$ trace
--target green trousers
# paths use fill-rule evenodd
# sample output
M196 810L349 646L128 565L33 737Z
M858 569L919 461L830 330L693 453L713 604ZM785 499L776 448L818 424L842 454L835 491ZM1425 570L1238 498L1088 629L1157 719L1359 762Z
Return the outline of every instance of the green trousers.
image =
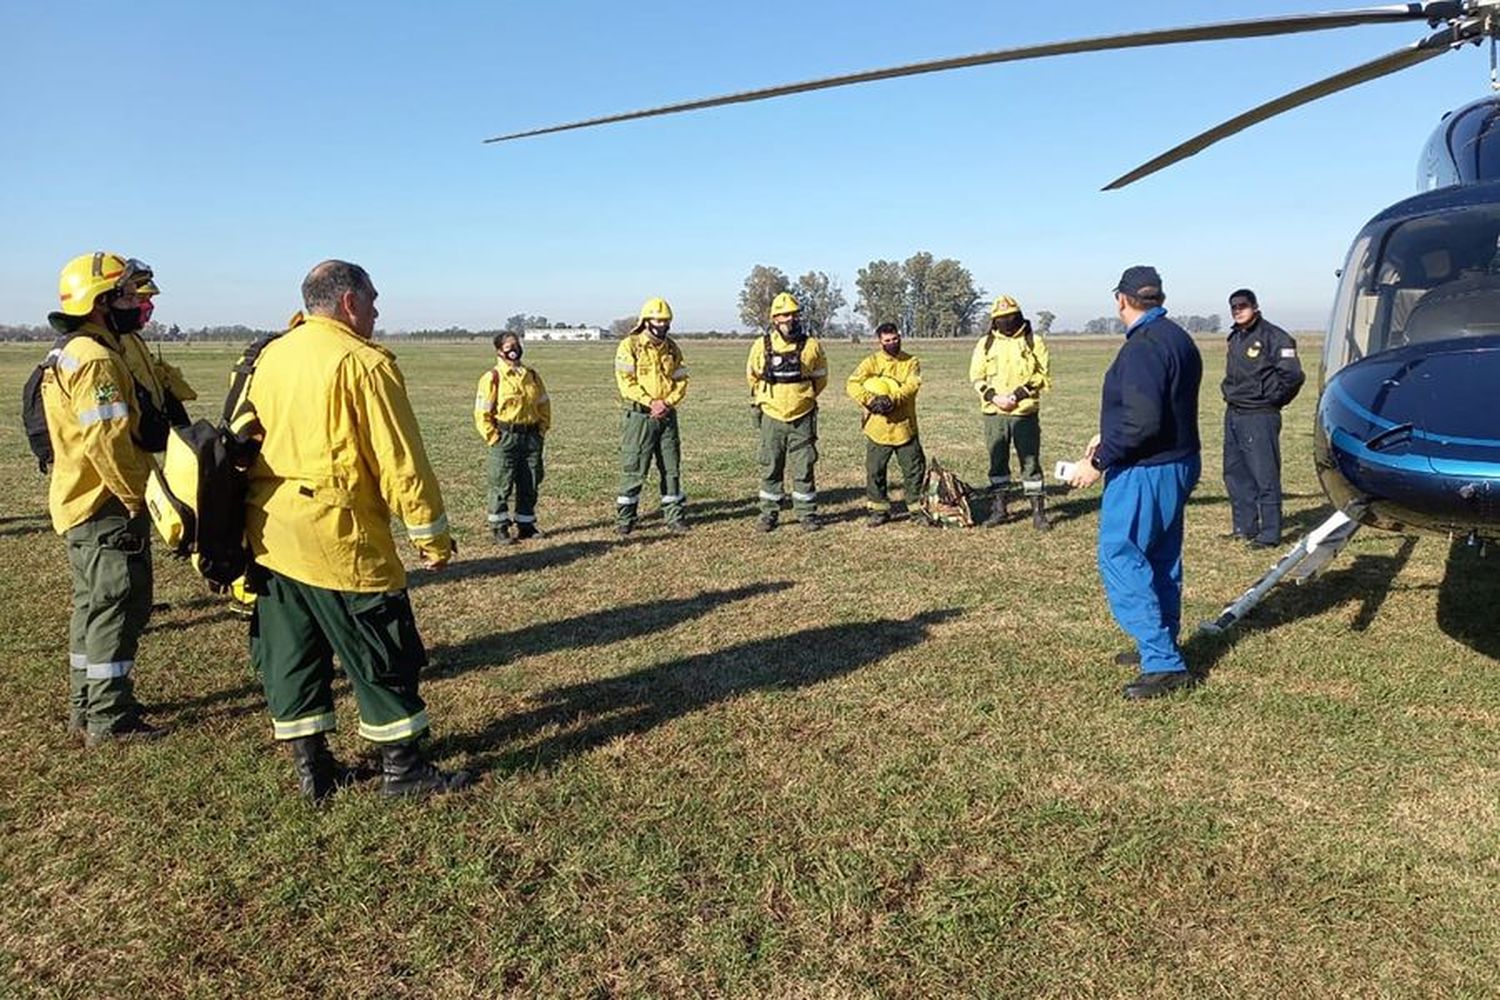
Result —
M818 457L817 446L817 409L788 423L762 414L758 408L755 412L760 434L758 459L762 478L759 495L761 514L774 517L778 514L783 496L783 482L789 472L792 482L792 509L799 520L816 512L815 468Z
M989 481L992 488L1004 488L1010 486L1010 451L1013 446L1019 461L1023 489L1026 495L1041 495L1045 486L1040 458L1041 434L1039 414L1034 413L1023 416L1014 416L1006 414L984 414L985 438L989 456Z
M335 591L305 584L274 572L268 572L265 592L258 597L251 623L250 659L262 680L276 740L287 740L335 730L333 657L336 652L355 694L360 720L359 735L376 743L398 742L418 736L428 728L427 711L418 691L418 674L427 659L406 591L367 593Z
M544 477L543 436L536 427L517 427L502 432L501 440L490 447L487 462L487 520L492 531L501 529L513 520L516 524L533 524L536 520L536 507L539 487ZM514 513L509 509L513 497Z
M653 419L645 412L632 408L624 416L620 454L622 475L620 488L616 498L618 525L631 525L637 517L641 490L654 461L659 475L660 502L666 524L682 523L684 516L685 497L681 483L680 441L676 410L670 410L662 419Z
M146 625L152 604L153 576L149 539L150 521L144 513L130 519L123 505L112 499L94 516L64 533L71 573L73 603L69 639L70 693L70 725L100 735L135 721L141 708L134 695L132 675L140 637Z
M872 511L889 511L891 507L888 492L888 469L891 458L895 458L901 472L904 500L908 510L914 509L921 497L921 486L926 468L925 455L919 439L915 437L901 446L881 444L866 438L865 466L866 470L866 508Z

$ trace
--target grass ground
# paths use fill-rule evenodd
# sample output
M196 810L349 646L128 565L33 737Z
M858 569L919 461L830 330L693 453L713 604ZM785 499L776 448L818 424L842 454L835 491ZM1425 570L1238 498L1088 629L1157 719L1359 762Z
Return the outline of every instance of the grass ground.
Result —
M449 573L413 575L413 601L434 661L425 681L439 760L483 774L474 792L426 804L388 804L364 786L319 815L297 800L288 760L275 749L245 652L245 628L180 565L157 555L159 612L139 654L138 691L173 735L159 744L86 753L64 739L67 566L16 422L0 424L0 833L0 995L56 997L883 996L1489 996L1499 991L1500 697L1497 568L1443 539L1363 534L1319 581L1275 593L1232 640L1189 646L1212 680L1188 696L1129 705L1117 693L1129 674L1107 663L1124 642L1108 615L1093 563L1098 492L1053 496L1054 532L863 527L858 414L836 381L825 398L819 488L834 525L816 536L752 531L756 477L738 345L687 343L694 381L682 418L694 534L674 540L653 520L625 544L610 531L618 426L608 345L535 345L528 355L549 382L556 413L540 512L547 539L501 551L483 533L483 447L469 425L473 383L488 361L483 347L401 347L403 368L464 549ZM1220 409L1212 376L1204 392L1205 479L1188 513L1186 621L1210 618L1272 561L1216 538L1229 519L1219 477ZM928 450L976 483L984 474L978 418L964 382L965 344L923 344L922 434ZM1056 392L1044 403L1044 464L1076 456L1093 429L1098 385L1115 343L1055 341ZM1290 409L1283 438L1290 524L1303 529L1324 511L1311 466L1311 389ZM170 349L199 387L222 386L228 350ZM0 398L14 400L38 348L0 347ZM339 753L359 755L351 697L341 685ZM851 371L862 348L833 344L834 372ZM1207 370L1222 370L1222 347L1207 343Z

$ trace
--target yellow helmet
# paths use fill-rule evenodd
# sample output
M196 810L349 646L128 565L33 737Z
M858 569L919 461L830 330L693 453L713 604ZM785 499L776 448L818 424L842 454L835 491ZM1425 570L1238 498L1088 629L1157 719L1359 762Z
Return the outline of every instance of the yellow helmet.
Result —
M670 305L662 297L654 297L647 300L640 309L639 319L643 322L649 320L670 321L674 318Z
M770 308L770 315L773 319L781 315L791 315L800 313L801 308L795 297L790 292L781 292L774 299Z
M866 392L876 396L893 396L898 390L898 385L894 380L886 376L876 376L867 377L862 383L862 389Z
M1017 300L1008 295L1001 295L995 299L990 311L991 319L1022 312Z
M75 257L66 264L59 275L59 295L62 313L77 317L86 316L92 311L98 295L111 291L137 288L141 282L150 282L152 269L138 260L124 258L116 254L101 251Z

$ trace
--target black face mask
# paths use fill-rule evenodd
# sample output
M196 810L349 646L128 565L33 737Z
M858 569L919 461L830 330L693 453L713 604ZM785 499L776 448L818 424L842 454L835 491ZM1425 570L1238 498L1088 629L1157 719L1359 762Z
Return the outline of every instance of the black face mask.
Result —
M1007 336L1012 336L1021 330L1024 322L1023 318L1017 314L995 318L993 325L993 329Z
M782 335L789 340L802 340L806 338L801 319L793 319L786 330Z
M881 343L882 350L889 355L894 356L898 355L901 351L901 341L898 340L893 343Z
M523 352L519 346L502 351L502 356L512 362L519 362L522 356Z
M657 327L648 323L646 328L649 335L654 339L659 341L665 339L668 333L670 328L665 326Z
M142 310L139 306L128 309L122 309L111 306L105 319L105 327L117 335L122 335L138 331L143 327Z

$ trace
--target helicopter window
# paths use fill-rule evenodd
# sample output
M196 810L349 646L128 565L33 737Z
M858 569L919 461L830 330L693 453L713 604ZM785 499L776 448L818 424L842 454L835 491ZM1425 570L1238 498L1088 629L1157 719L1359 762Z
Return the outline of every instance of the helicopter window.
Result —
M1324 377L1366 355L1412 343L1500 332L1500 205L1479 205L1397 223L1384 233L1362 235L1351 250L1341 282L1325 351Z

